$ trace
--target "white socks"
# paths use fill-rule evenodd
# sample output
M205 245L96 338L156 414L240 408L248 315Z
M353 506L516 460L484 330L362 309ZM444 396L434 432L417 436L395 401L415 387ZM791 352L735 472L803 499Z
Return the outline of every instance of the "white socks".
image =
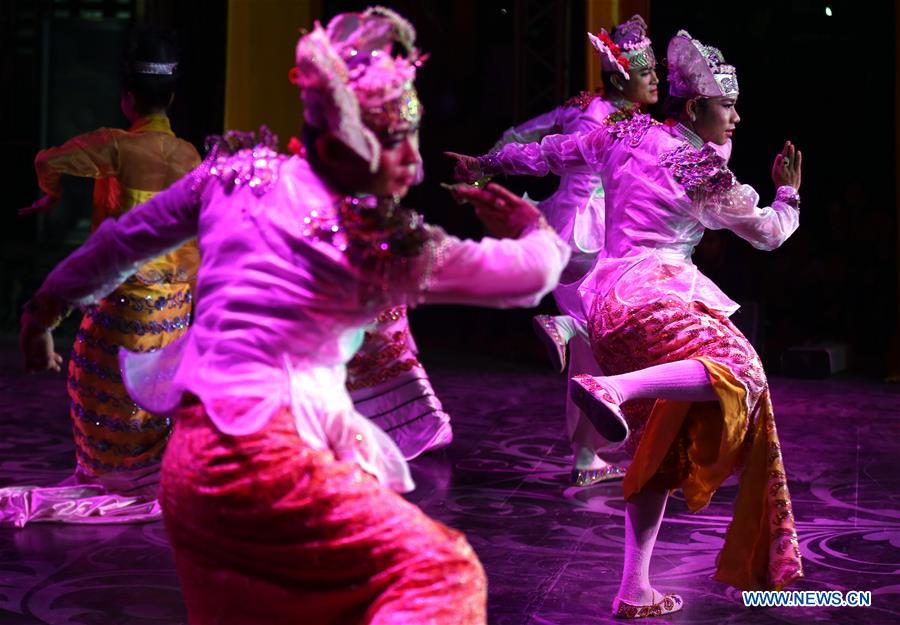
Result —
M716 401L717 398L704 365L698 360L689 359L654 366L630 373L597 378L616 398L621 403L629 400L651 398L693 402Z
M654 594L649 577L649 565L665 509L668 492L643 491L633 495L626 505L625 516L625 536L623 573L618 594L618 598L627 602L640 605L652 603L659 599Z

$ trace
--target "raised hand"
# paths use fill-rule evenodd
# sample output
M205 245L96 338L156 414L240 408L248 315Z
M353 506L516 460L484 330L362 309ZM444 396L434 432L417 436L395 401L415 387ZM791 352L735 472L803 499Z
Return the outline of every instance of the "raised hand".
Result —
M788 185L794 187L794 189L799 190L801 182L802 158L802 153L790 141L786 141L782 150L775 158L772 170L772 180L776 187Z
M461 203L468 202L474 206L476 215L491 235L500 238L515 238L521 235L525 229L542 221L543 217L540 211L531 203L498 184L492 183L482 188L462 184L443 185L452 192L455 199Z
M451 152L445 152L445 155L450 157L456 160L456 165L454 171L454 179L459 182L463 182L470 185L484 177L478 158L472 156Z

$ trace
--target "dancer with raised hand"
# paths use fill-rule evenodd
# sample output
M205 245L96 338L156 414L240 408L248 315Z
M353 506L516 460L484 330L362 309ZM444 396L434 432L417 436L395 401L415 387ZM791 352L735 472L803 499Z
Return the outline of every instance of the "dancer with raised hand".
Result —
M539 315L535 317L535 329L547 352L555 369L561 372L566 369L568 345L568 376L601 373L590 349L586 316L578 288L604 244L605 230L604 188L599 176L595 171L560 171L560 183L555 193L537 205L572 250L572 257L553 296L562 315ZM614 29L611 36L603 29L596 35L588 33L588 38L599 55L602 73L603 95L584 92L553 110L506 131L490 152L496 153L509 143L533 143L550 134L584 134L596 129L608 120L623 120L658 100L658 82L655 57L645 21L637 14ZM566 422L574 459L571 480L572 485L583 486L623 478L625 472L622 467L607 463L597 452L608 445L585 420L581 410L566 396ZM497 165L498 173L516 173L516 157L514 152Z
M144 410L134 403L124 388L118 366L118 350L151 351L171 343L185 332L191 320L192 284L199 260L195 241L136 266L87 311L78 330L68 366L67 384L76 455L75 475L54 487L19 486L0 489L0 523L21 527L30 522L117 523L156 520L162 515L156 499L161 459L173 426L169 418ZM49 211L61 198L63 175L95 178L92 230L151 198L201 163L194 146L174 136L166 112L175 95L178 60L173 39L166 34L143 29L130 38L124 57L121 107L132 126L127 130L102 128L70 139L61 146L40 151L34 162L39 184L46 195L19 214ZM52 363L57 370L62 364L61 358Z
M141 261L198 234L201 254L195 322L183 339L155 353L122 353L122 372L130 392L142 406L174 415L176 426L163 462L161 502L191 623L434 624L478 625L486 623L484 572L464 536L429 518L395 492L413 488L403 454L383 431L355 411L345 388L346 364L361 343L364 325L387 307L431 302L530 307L554 287L570 253L534 207L499 189L457 189L457 193L476 202L481 216L498 238L463 241L423 222L417 213L398 205L419 168L418 127L422 111L413 83L419 59L413 27L394 12L378 8L339 16L299 38L294 76L304 104L306 158L278 155L270 138L250 147L247 135L230 134L206 163L166 191L114 221L105 222L84 246L53 270L23 316L22 342L30 369L53 368L51 327L68 306L94 303Z
M547 136L540 144L511 144L489 157L459 159L458 173L472 180L504 170L536 175L584 168L599 174L606 190L606 244L581 288L591 304L588 315L592 349L607 376L576 375L573 397L604 438L623 442L633 457L624 482L626 536L623 575L612 609L616 615L631 618L664 614L682 608L682 597L657 592L650 583L649 566L669 490L681 487L690 510L701 510L732 471L740 470L740 487L714 578L740 589L779 589L804 574L767 381L758 355L727 317L739 307L693 265L691 255L706 228L729 229L762 251L778 248L798 227L802 155L789 141L775 158L772 173L776 196L771 206L760 206L757 191L739 183L727 165L732 133L741 118L737 115L738 83L734 67L726 64L720 51L680 31L670 42L667 53L672 120L663 125L640 113L587 134Z

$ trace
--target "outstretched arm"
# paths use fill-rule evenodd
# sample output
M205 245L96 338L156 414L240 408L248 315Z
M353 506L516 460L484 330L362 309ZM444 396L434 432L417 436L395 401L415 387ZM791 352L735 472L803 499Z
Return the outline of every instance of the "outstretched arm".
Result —
M196 236L201 190L202 174L199 168L147 202L129 211L116 220L106 220L79 249L61 262L49 275L38 292L28 304L22 318L21 344L28 370L58 369L60 361L52 351L52 340L49 333L73 306L93 304L112 291L147 261L175 247Z
M447 155L457 160L455 175L457 180L470 183L487 176L502 174L517 175L544 176L551 172L560 175L564 173L589 172L598 169L603 159L607 130L601 127L587 134L561 134L549 135L539 142L526 144L512 143L503 146L499 151L476 157L447 152Z
M544 137L562 131L558 121L562 107L558 107L552 110L506 130L501 137L490 150L490 152L497 152L505 145L511 143L528 143L539 141Z
M438 238L435 267L426 287L423 300L428 303L451 303L477 305L501 308L534 306L557 284L559 277L569 258L570 249L546 223L536 207L499 185L491 184L485 190L457 185L453 194L459 199L473 203L477 214L495 238L484 238L479 241L463 240L443 234Z
M61 146L46 149L39 152L35 159L35 169L39 186L46 195L29 206L20 210L19 215L49 211L56 204L62 192L61 175L96 178L115 176L119 169L118 149L114 130L102 128L97 130L74 137Z

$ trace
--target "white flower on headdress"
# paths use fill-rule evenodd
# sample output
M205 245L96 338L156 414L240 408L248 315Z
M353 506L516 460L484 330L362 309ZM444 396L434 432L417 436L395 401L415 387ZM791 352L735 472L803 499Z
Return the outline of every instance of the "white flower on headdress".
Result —
M347 13L338 15L324 28L317 22L313 31L299 39L296 50L296 71L294 81L300 88L306 122L319 129L331 131L344 143L368 162L371 171L377 171L382 146L375 134L364 122L365 112L375 109L402 97L411 89L419 61L418 52L414 47L415 31L410 23L391 10L381 7L372 7L361 13ZM406 57L392 55L396 42L405 47Z
M369 163L370 170L376 172L380 158L380 143L373 133L362 124L359 102L349 84L349 69L333 47L322 26L317 22L313 30L298 41L296 52L297 77L296 81L301 90L305 122L316 128L330 130L347 146Z

